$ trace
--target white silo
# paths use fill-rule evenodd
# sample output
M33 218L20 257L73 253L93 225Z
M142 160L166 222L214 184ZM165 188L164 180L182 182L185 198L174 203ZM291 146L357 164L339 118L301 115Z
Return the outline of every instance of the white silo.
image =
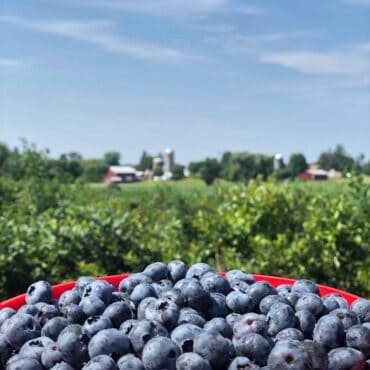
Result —
M164 150L164 168L163 166L164 173L170 173L172 170L173 166L175 162L175 155L173 150L168 148Z
M282 168L283 164L283 159L282 154L278 153L274 155L273 167L275 171L279 171Z

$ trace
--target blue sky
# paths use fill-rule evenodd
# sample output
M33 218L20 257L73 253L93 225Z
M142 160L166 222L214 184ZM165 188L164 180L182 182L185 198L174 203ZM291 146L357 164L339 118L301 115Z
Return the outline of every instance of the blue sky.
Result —
M370 159L370 0L280 1L248 0L4 0L0 2L0 140L15 146L23 136L41 148L48 147L55 156L64 152L77 151L88 157L98 157L108 150L120 150L124 162L136 162L143 148L155 154L167 147L175 148L177 160L184 163L210 156L220 156L224 150L245 150L270 154L281 152L287 158L291 152L303 151L310 161L315 161L320 152L341 142L353 156L363 152Z

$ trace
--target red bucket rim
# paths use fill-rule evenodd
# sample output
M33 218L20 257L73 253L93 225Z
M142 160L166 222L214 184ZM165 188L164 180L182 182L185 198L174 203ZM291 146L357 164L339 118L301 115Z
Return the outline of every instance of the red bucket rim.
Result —
M275 287L282 284L287 284L292 285L298 279L265 275L252 274L256 281L264 281L268 282ZM320 294L322 297L329 294L336 293L341 295L350 304L357 299L362 298L358 296L338 289L323 285L317 284L320 290ZM23 305L25 304L25 294L22 294L4 301L0 303L0 310L7 307L12 308L17 310ZM64 291L72 289L75 285L75 281L58 284L53 286L53 298L58 298ZM109 282L117 288L120 281L126 278L132 274L130 273L125 273L125 274L106 276L98 277L95 279L101 280L105 280ZM222 276L226 273L221 272Z

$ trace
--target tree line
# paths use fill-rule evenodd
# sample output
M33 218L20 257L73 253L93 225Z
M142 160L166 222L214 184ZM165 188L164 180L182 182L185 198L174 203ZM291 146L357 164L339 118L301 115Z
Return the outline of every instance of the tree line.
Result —
M20 147L10 148L6 143L0 143L0 176L6 176L17 181L25 178L41 176L45 179L54 179L64 183L74 182L80 180L87 182L101 182L110 165L119 165L122 157L118 151L108 151L100 158L84 158L79 152L71 152L63 154L56 158L51 158L49 150L38 150L36 146L22 140ZM273 157L263 154L244 152L225 152L220 159L216 158L206 158L205 160L189 163L188 168L190 175L201 178L208 184L212 184L216 178L222 178L229 181L242 182L261 176L266 179L274 172L273 163ZM328 170L333 168L338 171L348 171L370 175L370 161L366 162L363 154L354 159L346 151L342 145L337 145L334 150L329 150L321 153L317 162L322 169ZM308 168L308 163L303 153L292 153L287 162L281 162L281 168L275 176L282 179L295 177ZM144 150L138 162L134 167L139 171L153 170L153 162L154 156ZM184 177L184 165L176 164L172 169L173 179L177 180ZM154 168L154 175L162 175L161 168Z

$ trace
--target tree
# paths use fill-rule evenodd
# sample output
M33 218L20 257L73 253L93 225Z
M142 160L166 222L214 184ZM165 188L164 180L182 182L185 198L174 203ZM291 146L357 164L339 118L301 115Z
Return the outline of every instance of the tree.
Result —
M321 153L318 161L321 168L328 170L332 168L338 171L342 171L349 168L353 166L354 162L353 158L347 154L343 146L338 144L334 150L334 151L329 150L329 151Z
M106 161L101 159L90 159L82 161L83 175L83 177L86 182L102 182L103 178L109 167Z
M152 169L153 165L153 156L149 154L145 151L143 151L138 165L135 166L137 170L142 171Z
M207 158L202 164L199 171L201 177L205 182L207 185L211 185L214 181L216 178L220 176L221 168L221 166L217 159L213 158Z
M175 164L172 169L172 179L175 180L180 180L184 178L184 167L183 165Z
M301 153L292 153L289 159L288 168L292 178L294 178L299 174L305 171L308 167L308 165L305 156Z
M190 162L188 167L191 174L196 175L198 175L201 167L204 162L203 161L199 161L197 162Z
M119 165L121 157L121 154L117 151L111 151L104 154L104 159L108 164L112 166L115 165Z

